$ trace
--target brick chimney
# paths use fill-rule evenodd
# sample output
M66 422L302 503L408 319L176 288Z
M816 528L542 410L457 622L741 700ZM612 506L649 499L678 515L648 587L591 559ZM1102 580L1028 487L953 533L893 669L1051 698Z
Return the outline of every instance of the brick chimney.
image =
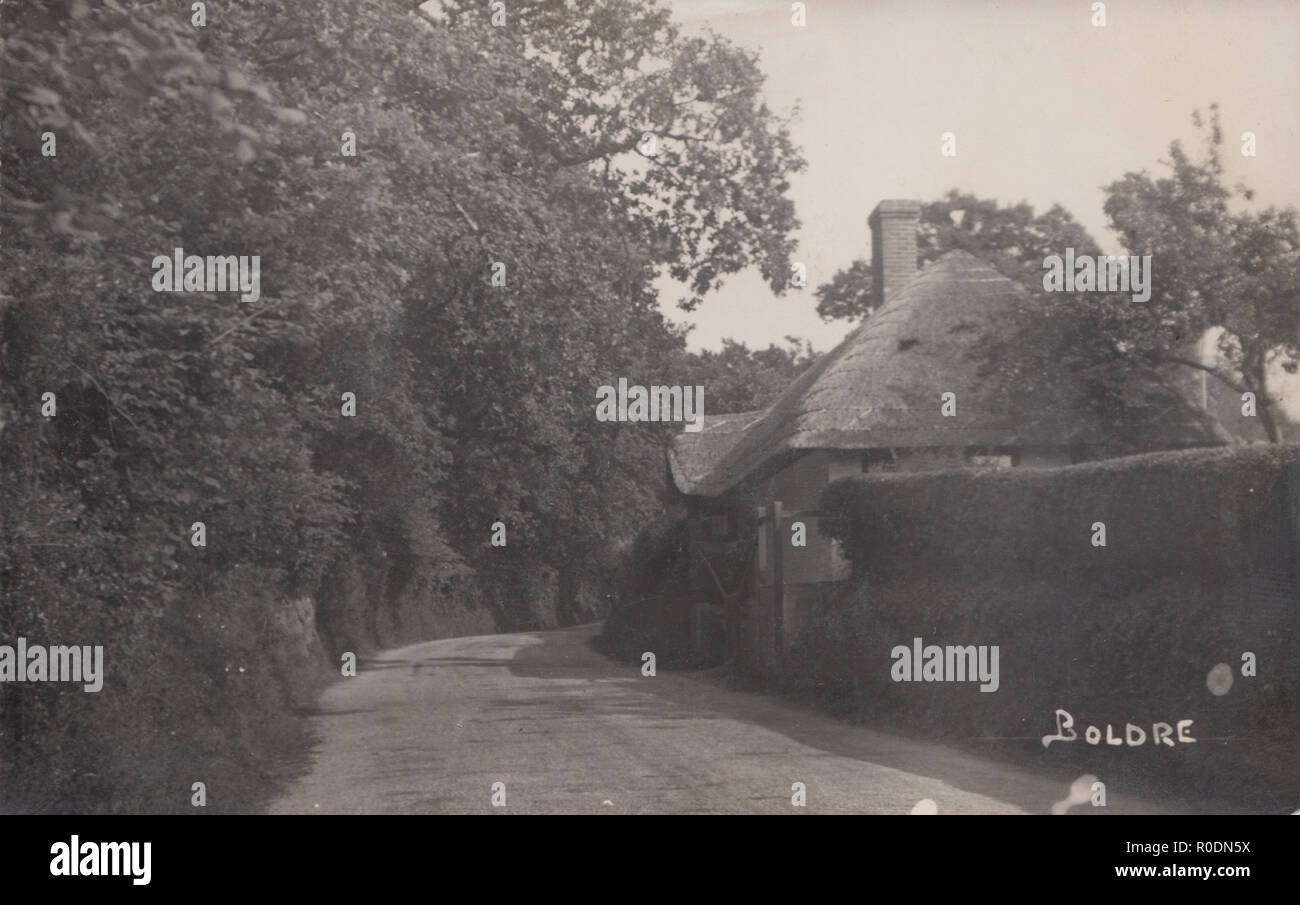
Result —
M921 202L905 200L886 200L880 202L867 219L872 233L872 272L873 276L872 307L878 307L886 302L896 290L906 284L917 273L917 235L921 210Z

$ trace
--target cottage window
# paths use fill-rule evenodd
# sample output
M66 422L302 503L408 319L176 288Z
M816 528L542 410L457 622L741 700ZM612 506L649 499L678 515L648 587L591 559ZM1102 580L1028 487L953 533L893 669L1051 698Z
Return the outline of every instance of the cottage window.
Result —
M867 473L883 471L897 471L897 456L893 448L877 448L864 451L862 458L862 471Z
M1012 467L1014 463L1012 455L995 448L983 447L974 447L967 450L966 460L968 464L975 467L999 469Z

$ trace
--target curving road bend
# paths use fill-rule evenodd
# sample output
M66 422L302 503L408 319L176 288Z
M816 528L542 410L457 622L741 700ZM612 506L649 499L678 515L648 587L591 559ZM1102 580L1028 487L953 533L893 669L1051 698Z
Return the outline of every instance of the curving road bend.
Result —
M1046 776L936 744L905 739L847 723L779 699L730 689L702 674L662 672L642 678L638 665L610 661L587 646L598 625L550 631L447 639L391 650L361 664L356 677L340 680L327 689L311 722L319 740L310 769L269 806L270 813L838 813L909 814L922 799L934 802L938 813L1048 813L1053 803L1067 797L1072 775ZM1169 811L1110 793L1106 813ZM806 786L806 807L791 805L795 781ZM492 806L493 784L505 783L505 807Z

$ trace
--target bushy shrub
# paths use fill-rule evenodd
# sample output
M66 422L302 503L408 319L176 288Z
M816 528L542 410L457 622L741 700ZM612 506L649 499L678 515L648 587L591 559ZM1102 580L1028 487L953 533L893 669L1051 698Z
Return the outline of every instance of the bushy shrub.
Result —
M1137 724L1193 718L1200 737L1233 740L1162 760L1166 774L1187 783L1257 774L1258 788L1240 794L1279 794L1300 751L1285 727L1300 723L1300 701L1283 667L1300 623L1300 446L1159 453L1054 469L874 476L838 481L826 488L821 506L835 513L823 529L843 541L855 573L805 642L813 656L792 667L823 679L837 694L853 693L859 711L903 728L959 738L1022 739L1020 753L1138 776L1153 763L1108 747L1034 748L1035 739L1053 732L1053 711L1060 706L1073 714L1081 738L1086 724ZM891 681L891 649L919 636L924 644L999 645L1000 688L981 694L972 683ZM1207 689L1207 675L1217 663L1228 664L1236 685L1221 698ZM1271 668L1243 678L1242 653L1248 651ZM1106 523L1106 546L1092 545L1096 521Z

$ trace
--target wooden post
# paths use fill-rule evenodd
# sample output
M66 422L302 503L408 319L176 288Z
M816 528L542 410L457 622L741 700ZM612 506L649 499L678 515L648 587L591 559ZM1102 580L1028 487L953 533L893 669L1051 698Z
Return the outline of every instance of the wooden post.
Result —
M1291 581L1300 581L1300 464L1291 463L1285 466L1283 488L1283 507L1289 530L1282 532L1288 546L1283 555L1283 560L1289 567Z
M706 655L704 648L704 620L703 603L697 597L692 604L690 611L691 615L691 646L695 657L703 660Z
M782 516L782 502L773 500L772 531L774 631L774 646L780 662L784 655L783 634L783 595L784 572L783 567Z

